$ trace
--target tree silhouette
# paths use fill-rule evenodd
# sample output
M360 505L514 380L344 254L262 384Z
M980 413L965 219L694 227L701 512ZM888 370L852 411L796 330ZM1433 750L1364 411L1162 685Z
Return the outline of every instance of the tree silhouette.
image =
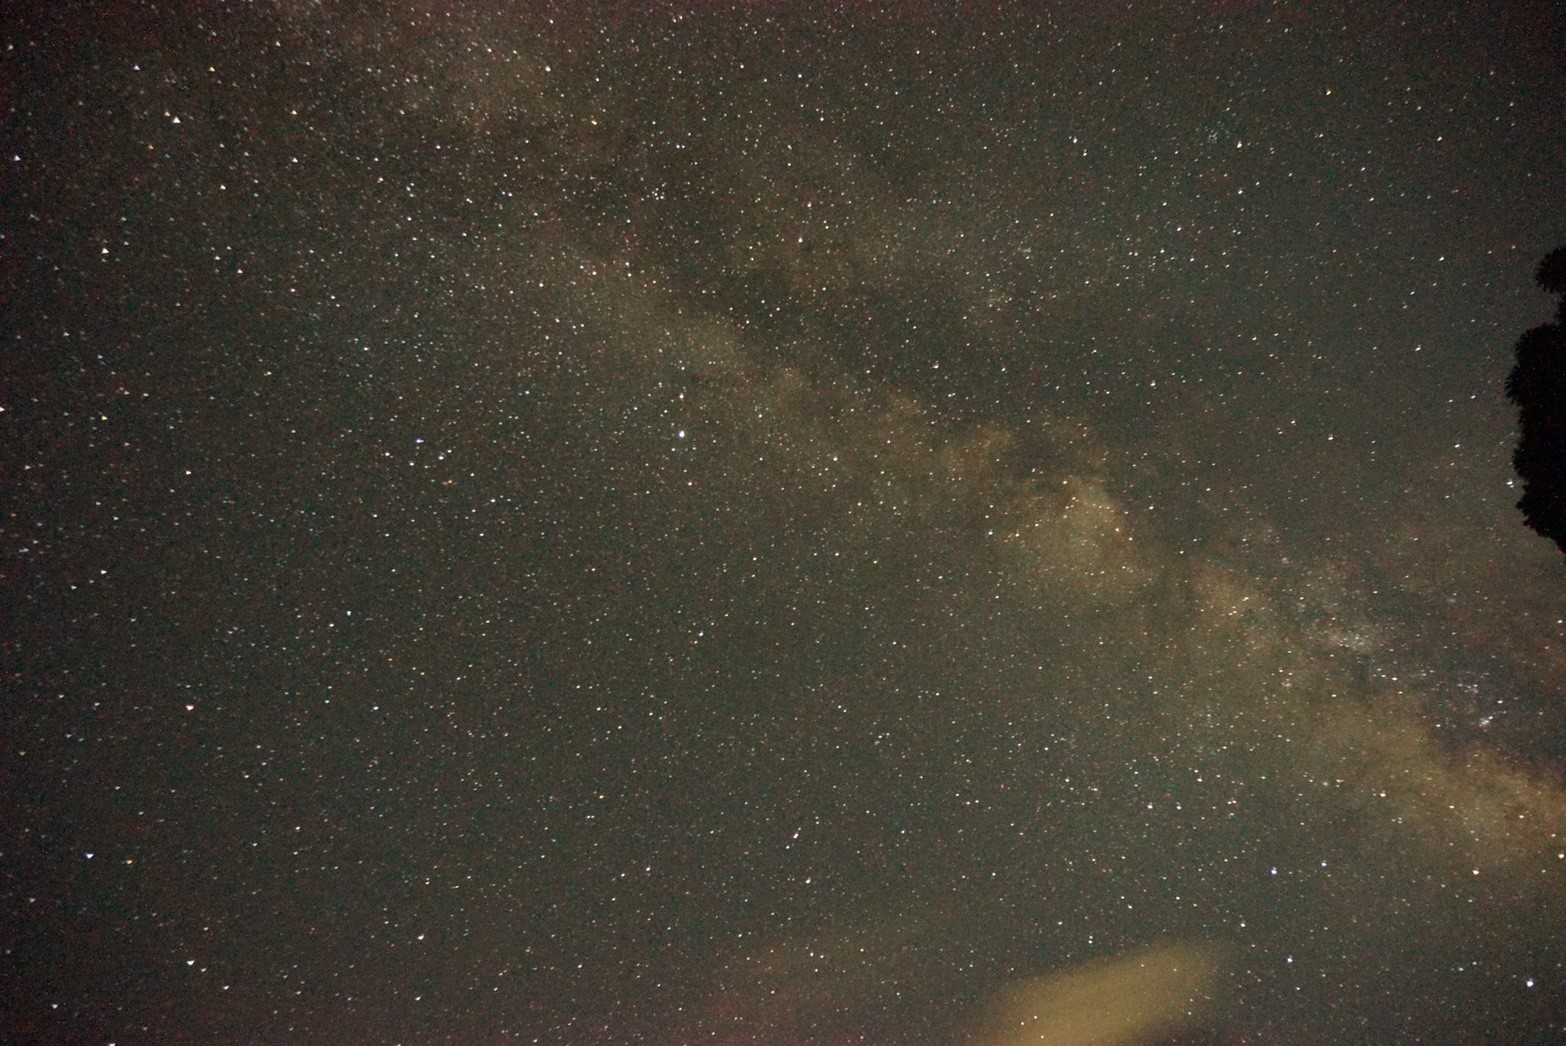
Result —
M1515 347L1516 361L1506 383L1506 396L1519 407L1520 438L1512 459L1525 490L1518 504L1527 526L1554 542L1566 555L1566 245L1551 252L1541 261L1535 279L1543 290L1561 296L1556 322L1535 327L1522 334Z
M1566 244L1550 253L1542 260L1536 274L1536 280L1540 287L1551 294L1566 295Z

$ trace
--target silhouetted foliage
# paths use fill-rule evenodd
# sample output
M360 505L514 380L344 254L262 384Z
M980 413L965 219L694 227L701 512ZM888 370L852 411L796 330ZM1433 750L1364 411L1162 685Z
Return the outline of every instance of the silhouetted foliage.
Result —
M1516 342L1516 362L1506 382L1506 396L1519 407L1520 438L1513 456L1513 464L1525 490L1518 504L1527 526L1554 542L1566 554L1566 245L1551 252L1541 261L1535 278L1543 290L1562 296L1556 322L1529 329Z
M1566 389L1566 333L1558 323L1533 328L1520 337L1516 346L1516 362L1506 382L1506 396L1526 412L1540 405L1560 402L1562 391Z
M1549 252L1541 262L1536 273L1536 281L1541 288L1550 293L1566 296L1566 245Z

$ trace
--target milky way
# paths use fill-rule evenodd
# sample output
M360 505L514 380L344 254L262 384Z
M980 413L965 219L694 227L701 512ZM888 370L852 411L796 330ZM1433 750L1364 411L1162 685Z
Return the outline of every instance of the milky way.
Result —
M1438 14L1416 5L1353 15L1254 3L1153 11L732 5L495 6L366 14L286 2L238 10L101 16L48 4L8 29L7 323L3 398L8 702L4 876L14 1035L64 1041L960 1042L1549 1041L1566 1033L1566 741L1560 555L1517 522L1503 381L1514 337L1549 313L1531 270L1561 239L1565 21L1548 3Z

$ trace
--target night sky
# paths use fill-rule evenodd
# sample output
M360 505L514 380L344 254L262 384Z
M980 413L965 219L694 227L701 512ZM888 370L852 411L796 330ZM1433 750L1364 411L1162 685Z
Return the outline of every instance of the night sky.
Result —
M1566 1024L1566 562L1516 512L1515 411L1502 394L1514 340L1557 308L1532 282L1538 259L1566 240L1566 10L1542 0L1455 4L325 3L37 4L0 13L0 547L5 725L0 730L0 1040L22 1042L1024 1043L1563 1042Z

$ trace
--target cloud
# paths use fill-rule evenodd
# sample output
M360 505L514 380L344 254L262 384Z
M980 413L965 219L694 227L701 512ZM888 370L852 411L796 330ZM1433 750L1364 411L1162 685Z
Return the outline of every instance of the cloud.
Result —
M1154 1041L1186 1024L1200 1013L1215 982L1219 966L1218 951L1211 946L1192 943L1167 942L1140 949L1124 956L1018 982L1001 993L978 1041L986 1046L1123 1046Z

